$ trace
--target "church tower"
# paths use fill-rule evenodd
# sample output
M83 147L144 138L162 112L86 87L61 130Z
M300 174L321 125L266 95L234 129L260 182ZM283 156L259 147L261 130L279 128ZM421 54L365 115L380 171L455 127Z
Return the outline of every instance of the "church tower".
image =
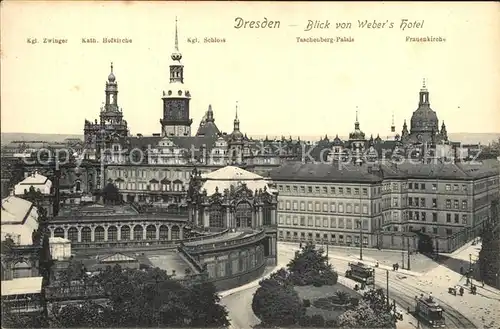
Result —
M125 137L128 135L128 131L127 122L123 118L123 113L121 109L118 104L118 87L117 83L116 78L113 71L113 63L111 63L110 68L110 73L106 82L105 93L105 101L100 113L100 124L101 128L106 127L107 131L111 132L117 136L121 137Z
M178 38L177 19L176 17L175 28L175 47L174 51L171 55L170 76L168 91L163 93L163 117L160 121L162 129L162 136L191 136L191 129L192 119L190 119L189 106L191 96L189 91L184 83L184 67L181 61L182 59L182 55L179 50L178 43Z
M235 118L233 122L233 132L230 134L228 142L229 154L229 163L233 165L241 165L244 161L245 145L244 136L240 130L240 122L238 116L238 103L236 103L236 109Z

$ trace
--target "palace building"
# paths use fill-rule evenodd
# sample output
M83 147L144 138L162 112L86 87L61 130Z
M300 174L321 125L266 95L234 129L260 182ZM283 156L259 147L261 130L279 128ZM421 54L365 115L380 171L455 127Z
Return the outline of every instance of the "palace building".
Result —
M335 164L318 163L285 165L271 172L271 178L278 188L280 195L278 210L278 236L280 240L295 241L312 241L340 245L353 246L361 244L372 247L401 249L405 246L404 237L412 239L412 248L418 248L418 240L432 237L437 249L446 252L451 252L479 234L483 224L491 215L491 203L499 199L499 178L498 169L491 169L486 166L449 163L432 164L422 163L408 163L397 165L362 165L346 164L340 167Z

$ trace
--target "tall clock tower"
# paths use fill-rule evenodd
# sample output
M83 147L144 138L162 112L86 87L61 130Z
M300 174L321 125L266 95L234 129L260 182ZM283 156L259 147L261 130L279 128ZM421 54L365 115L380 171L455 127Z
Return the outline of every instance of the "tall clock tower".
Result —
M178 41L177 20L176 18L175 29L175 47L174 51L171 55L170 74L170 79L167 92L163 91L163 117L160 121L162 128L162 136L190 136L192 120L189 114L189 104L191 96L187 87L184 83L184 67L181 62L182 56L178 47Z

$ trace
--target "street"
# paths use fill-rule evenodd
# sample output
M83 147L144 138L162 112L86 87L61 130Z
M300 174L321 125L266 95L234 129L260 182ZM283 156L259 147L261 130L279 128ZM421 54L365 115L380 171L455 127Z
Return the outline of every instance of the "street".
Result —
M412 270L417 270L420 265L422 272L415 272L403 270L396 271L388 270L388 264L392 264L395 259L400 259L400 254L393 252L387 252L375 250L366 250L364 254L363 261L369 264L378 261L381 266L376 269L375 282L376 287L386 290L387 284L386 276L389 272L389 298L395 301L398 308L403 309L405 321L397 326L405 327L409 324L414 327L425 327L405 311L409 306L411 311L415 306L415 296L432 294L444 311L447 327L454 328L472 328L479 327L479 319L473 322L470 310L463 306L465 300L470 299L472 295L461 297L447 295L447 289L448 281L442 282L441 275L449 270L443 268L430 260L427 264L424 260L418 260L416 268L412 266ZM253 295L258 287L258 280L254 285L233 294L224 297L220 300L228 309L233 329L250 328L261 321L253 314L251 306ZM340 276L339 282L348 286L353 286L355 282L343 277L348 267L348 263L359 260L359 255L351 250L342 251L336 250L329 250L329 260ZM278 268L283 267L294 257L295 251L299 249L299 244L279 243ZM495 300L494 296L487 299L493 309L499 309L500 299ZM433 281L427 284L426 279ZM431 279L436 274L436 280Z

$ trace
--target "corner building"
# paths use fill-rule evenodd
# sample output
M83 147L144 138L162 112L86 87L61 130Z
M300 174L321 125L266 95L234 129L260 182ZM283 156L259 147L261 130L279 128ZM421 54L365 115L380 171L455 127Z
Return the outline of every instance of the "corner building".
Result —
M424 240L432 241L434 248L444 252L454 250L473 238L479 235L485 221L490 218L492 201L498 200L499 186L498 172L484 166L460 164L430 164L418 163L414 164L358 166L350 164L340 167L336 164L304 164L299 163L285 165L271 172L271 178L277 186L280 196L278 207L278 239L289 241L311 241L336 245L357 246L362 242L364 246L393 249L406 249L408 245L417 250Z

